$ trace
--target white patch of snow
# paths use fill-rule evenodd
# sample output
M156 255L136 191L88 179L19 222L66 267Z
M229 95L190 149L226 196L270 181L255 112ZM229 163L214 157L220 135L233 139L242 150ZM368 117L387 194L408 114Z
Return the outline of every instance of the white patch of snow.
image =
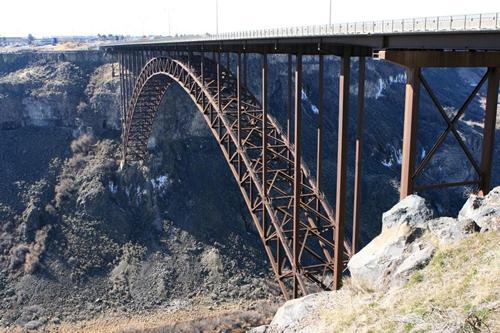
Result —
M391 166L392 168L392 162L390 158L387 160L385 160L381 161L382 165L383 165L390 168Z
M389 76L389 83L393 84L394 83L406 83L407 76L406 78L406 72L402 72L404 73L400 73L395 76Z
M305 91L304 90L303 88L301 91L301 100L304 101L308 101L309 99Z
M153 188L157 189L161 189L166 188L169 184L169 180L167 175L161 175L154 179L152 179L150 180L153 187Z
M301 91L301 100L310 104L311 106L311 111L315 114L319 114L319 110L317 106L312 103L303 88Z
M389 148L390 152L390 156L381 161L381 164L389 168L396 164L397 165L401 165L402 163L402 149L397 149L393 146L391 144Z
M397 151L394 147L394 154L396 161L397 164L400 165L402 164L402 149L398 149Z
M384 90L387 86L385 82L382 78L379 78L378 80L378 84L377 91L375 95L375 99L379 99L379 98L384 96Z
M109 191L114 194L116 194L118 189L118 185L115 184L111 181L109 181L108 186Z

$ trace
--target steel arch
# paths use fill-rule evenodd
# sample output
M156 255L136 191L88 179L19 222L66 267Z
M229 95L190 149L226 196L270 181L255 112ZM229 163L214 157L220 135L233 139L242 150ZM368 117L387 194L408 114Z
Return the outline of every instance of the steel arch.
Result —
M171 83L176 82L187 92L199 109L218 143L239 186L283 294L287 299L322 289L329 290L333 288L334 270L334 241L335 221L333 211L303 162L300 167L300 183L299 221L298 236L294 237L293 219L295 206L294 197L294 148L275 119L264 111L260 103L241 83L237 71L237 77L218 63L207 58L195 57L174 59L169 57L157 57L151 59L142 69L136 81L125 116L123 140L123 162L127 163L143 160L154 120L163 96ZM349 255L349 244L344 243L345 257Z

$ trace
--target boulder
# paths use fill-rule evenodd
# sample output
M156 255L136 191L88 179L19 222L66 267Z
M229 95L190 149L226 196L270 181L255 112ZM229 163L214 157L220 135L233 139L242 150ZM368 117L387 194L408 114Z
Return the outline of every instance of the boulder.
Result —
M388 211L383 214L383 228L381 234L375 238L366 246L351 258L348 265L353 285L363 289L374 290L383 290L393 286L399 286L404 284L412 272L426 264L432 256L435 250L435 246L429 237L422 237L426 229L428 220L432 219L434 213L422 197L411 195L404 199Z
M382 215L382 228L385 229L395 226L405 224L405 223L412 227L426 228L426 222L434 217L435 213L426 202L425 199L417 195L409 195L389 210Z
M461 220L449 217L443 217L435 219L428 221L428 227L431 233L438 238L441 244L447 244L455 242L461 240L477 231L478 231L478 226L473 220L467 219L463 219Z
M311 294L304 297L288 301L278 309L271 323L267 326L265 330L260 332L272 333L279 332L312 332L318 332L317 328L311 326L306 329L301 328L300 325L304 319L313 316L317 311L323 307L326 300L331 296L329 292L319 292L321 293Z
M479 226L482 232L490 230L500 230L500 186L490 191L488 195L482 197L475 195L471 195L459 213L458 217L459 221L473 221Z
M381 234L374 239L360 251L352 257L348 264L348 268L351 274L351 278L352 284L362 289L375 290L381 290L392 286L404 284L411 272L421 267L432 257L435 247L430 241L413 241L422 233L422 229L417 228L405 223L400 225L396 225L383 230Z

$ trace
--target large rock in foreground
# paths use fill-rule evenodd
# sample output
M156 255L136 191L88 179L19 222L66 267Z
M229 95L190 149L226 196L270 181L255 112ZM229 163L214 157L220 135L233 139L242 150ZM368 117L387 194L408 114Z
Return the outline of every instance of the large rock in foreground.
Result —
M435 215L423 198L416 195L411 195L404 199L383 215L383 232L359 252L351 258L348 264L348 268L351 273L352 282L360 288L372 290L384 289L388 287L402 285L406 280L412 271L425 265L431 258L435 250L435 245L429 238L421 237L426 227L426 223Z

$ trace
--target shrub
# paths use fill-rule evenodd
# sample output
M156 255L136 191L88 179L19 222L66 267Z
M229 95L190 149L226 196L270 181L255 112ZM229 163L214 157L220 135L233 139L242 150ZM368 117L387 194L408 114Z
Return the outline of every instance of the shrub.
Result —
M81 154L86 155L90 151L92 146L94 142L95 141L93 136L89 134L83 134L78 138L74 140L71 144L71 149L74 154Z

